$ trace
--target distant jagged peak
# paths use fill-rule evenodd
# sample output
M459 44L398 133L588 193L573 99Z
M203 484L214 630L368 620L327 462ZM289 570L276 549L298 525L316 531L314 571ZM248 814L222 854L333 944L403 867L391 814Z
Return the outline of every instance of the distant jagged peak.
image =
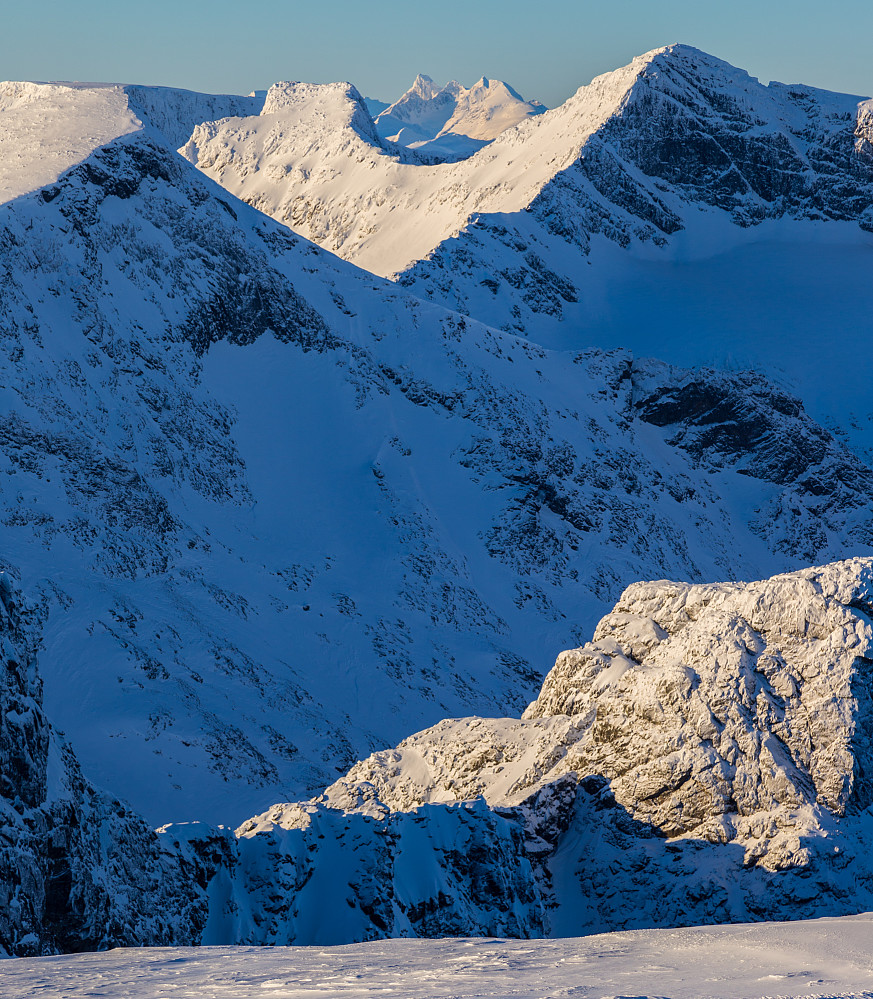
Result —
M419 74L410 88L395 102L379 114L375 120L377 130L384 139L409 147L430 152L442 158L456 159L466 157L513 125L545 111L545 106L538 101L528 102L513 88L502 81L483 76L468 89L454 79L438 88L429 76Z
M425 100L431 99L440 89L434 83L431 77L424 74L418 74L415 79L412 85L404 96L415 94Z

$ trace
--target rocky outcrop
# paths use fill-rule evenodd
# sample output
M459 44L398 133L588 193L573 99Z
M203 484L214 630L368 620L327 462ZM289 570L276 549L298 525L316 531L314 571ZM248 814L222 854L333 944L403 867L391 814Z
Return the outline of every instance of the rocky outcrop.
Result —
M0 574L0 798L0 955L18 956L100 949L115 946L185 943L198 939L201 927L195 921L184 923L178 917L188 893L177 857L163 852L153 831L132 809L93 787L82 774L72 750L48 723L42 708L42 686L37 672L35 654L43 610L25 604L7 573Z
M336 944L398 936L542 936L543 912L529 859L524 848L524 828L515 815L501 816L482 801L374 815L339 810L314 803L278 805L231 833L196 824L166 826L159 832L168 855L178 855L195 891L195 904L204 930L198 942L209 944L281 945Z
M873 870L866 855L873 825L869 809L873 799L873 561L858 559L758 582L691 586L664 582L633 584L598 626L591 643L562 654L521 721L486 719L447 721L359 764L324 794L325 804L374 814L483 795L492 807L513 807L525 818L544 903L560 932L728 919L792 917L863 910L873 897Z
M855 913L873 904L873 702L873 559L857 559L747 584L638 583L629 587L586 646L563 653L522 719L475 718L446 721L360 763L311 803L277 805L233 831L197 823L165 826L156 837L132 811L93 789L82 777L72 753L52 732L41 713L33 664L7 643L28 641L9 587L2 591L7 662L0 753L21 794L3 785L0 862L5 892L1 944L12 955L128 944L328 944L404 936L480 935L534 937L630 928Z

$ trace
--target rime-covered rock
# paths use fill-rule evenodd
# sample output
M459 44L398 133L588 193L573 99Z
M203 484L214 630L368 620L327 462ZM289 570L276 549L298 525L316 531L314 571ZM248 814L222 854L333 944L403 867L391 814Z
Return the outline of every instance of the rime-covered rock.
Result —
M165 826L160 832L167 854L180 857L193 885L200 885L198 910L204 929L199 941L206 944L284 945L335 944L400 936L542 936L543 912L530 861L524 847L524 826L515 815L501 816L481 801L372 816L313 804L280 804L237 828L235 835L198 824Z
M873 561L857 559L749 583L694 585L661 582L633 584L597 628L590 643L560 655L541 692L520 720L474 718L445 722L359 764L324 794L325 804L375 814L482 796L495 808L515 807L526 819L545 903L560 931L719 920L860 911L870 904L873 874L867 854L873 825L873 656Z

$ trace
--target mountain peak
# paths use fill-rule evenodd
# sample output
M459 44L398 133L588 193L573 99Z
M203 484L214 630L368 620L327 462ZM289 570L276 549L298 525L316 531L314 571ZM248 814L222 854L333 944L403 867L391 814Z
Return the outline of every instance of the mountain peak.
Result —
M434 83L431 77L419 73L416 77L412 85L404 96L412 95L416 95L426 100L430 99L437 93L439 89Z
M423 149L444 159L461 159L469 155L507 129L528 117L542 113L546 108L538 102L527 102L511 87L501 81L482 76L469 90L453 79L440 89L429 77L419 73L411 87L394 103L376 116L376 127L383 139L416 149Z

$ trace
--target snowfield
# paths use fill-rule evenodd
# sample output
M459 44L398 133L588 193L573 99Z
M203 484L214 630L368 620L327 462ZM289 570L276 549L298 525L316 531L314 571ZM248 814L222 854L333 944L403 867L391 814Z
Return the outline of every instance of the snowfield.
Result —
M101 997L105 999L242 999L269 997L276 999L362 999L376 995L394 995L409 999L555 999L572 996L576 999L766 999L866 999L873 996L873 915L800 922L627 932L549 941L513 941L492 939L392 940L327 948L196 948L117 949L110 952L20 960L2 964L4 999L50 996Z

